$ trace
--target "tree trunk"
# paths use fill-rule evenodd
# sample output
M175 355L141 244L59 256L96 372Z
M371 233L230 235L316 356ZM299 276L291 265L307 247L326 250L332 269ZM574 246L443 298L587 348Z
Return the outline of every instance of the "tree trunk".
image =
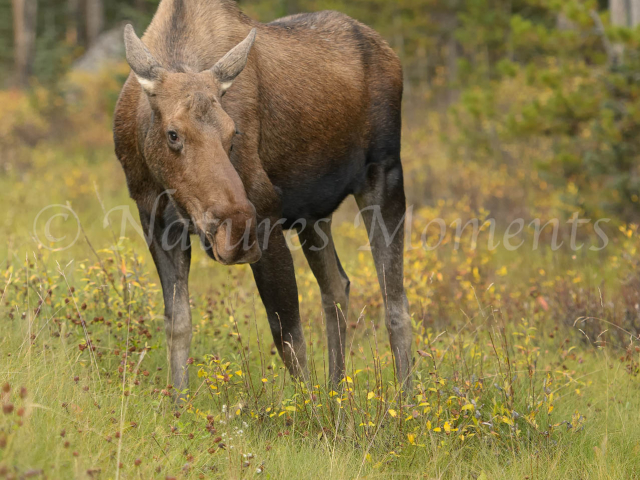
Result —
M610 0L609 5L611 17L612 24L616 26L630 26L630 17L629 0Z
M13 10L14 42L14 54L16 81L17 85L21 87L25 87L32 72L32 68L35 49L35 45L37 18L37 0L12 0Z
M640 0L610 0L610 11L612 24L616 26L634 28L640 24Z
M630 0L631 4L631 28L632 26L634 28L640 24L640 0Z
M640 24L640 0L610 0L609 7L610 9L611 21L614 26L634 28ZM620 44L614 44L612 47L615 63L620 64L624 58L624 45Z
M66 42L71 45L76 45L79 41L79 28L78 24L79 8L79 0L68 0L67 7L66 30Z
M91 46L102 31L104 26L104 15L103 0L86 0L86 32L87 46Z

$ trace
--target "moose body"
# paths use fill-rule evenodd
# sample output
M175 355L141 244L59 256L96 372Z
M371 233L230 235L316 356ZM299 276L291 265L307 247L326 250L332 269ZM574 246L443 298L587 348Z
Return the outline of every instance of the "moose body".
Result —
M385 302L386 320L399 379L409 381L411 365L411 324L403 283L403 259L405 200L400 156L402 72L398 57L375 31L335 11L296 15L263 25L243 15L232 0L163 0L141 40L129 25L125 30L126 57L133 71L124 86L116 108L114 124L115 150L127 177L130 194L136 203L163 289L166 331L174 386L178 391L188 387L187 363L191 339L188 281L191 252L190 235L199 235L208 255L224 264L250 263L279 353L291 374L304 379L308 371L293 263L282 231L296 227L307 260L320 286L327 327L330 379L337 384L344 374L349 281L339 261L331 235L331 216L347 196L354 194L366 225Z

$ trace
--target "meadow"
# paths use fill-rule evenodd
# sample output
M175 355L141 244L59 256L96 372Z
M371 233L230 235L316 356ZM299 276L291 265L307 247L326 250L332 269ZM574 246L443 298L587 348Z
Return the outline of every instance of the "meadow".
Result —
M228 268L212 263L195 243L190 282L194 331L187 402L175 404L167 366L162 299L156 271L136 226L137 212L127 193L124 176L115 158L110 140L110 110L127 67L119 65L107 74L76 83L94 88L71 106L42 90L1 92L3 157L0 286L0 478L326 478L623 479L640 478L640 291L638 226L611 217L597 230L594 217L573 232L575 207L567 200L582 195L575 183L549 184L525 161L493 167L472 160L458 161L451 153L454 126L444 126L447 113L431 112L419 102L407 101L403 151L411 215L404 274L415 330L414 388L410 398L399 394L384 324L382 297L354 202L348 201L335 216L334 233L340 257L351 280L346 376L338 387L328 387L324 325L319 290L292 233L291 240L313 379L308 386L291 380L277 355L249 266ZM516 158L529 158L533 147L529 143L504 146ZM506 81L503 94L516 92L519 86ZM477 218L477 235L464 224ZM537 153L548 147L536 143Z

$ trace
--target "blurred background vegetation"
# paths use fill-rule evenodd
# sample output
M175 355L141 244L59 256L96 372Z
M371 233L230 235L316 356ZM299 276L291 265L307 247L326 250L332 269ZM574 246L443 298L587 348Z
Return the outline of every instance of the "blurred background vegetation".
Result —
M493 214L511 213L531 217L548 213L569 215L577 210L591 217L612 215L625 222L637 220L640 184L637 168L640 137L639 39L640 0L240 0L240 7L250 16L265 22L294 12L336 9L351 15L381 32L400 56L405 67L406 113L408 127L431 141L413 148L420 158L406 166L418 181L412 183L412 200L425 204L447 196L467 196L472 207L488 207ZM130 21L142 32L156 10L158 0L0 0L0 84L6 88L0 95L1 170L24 169L33 164L34 148L44 143L50 145L73 136L73 149L84 148L91 158L99 148L109 149L111 113L128 68L122 59L122 24ZM446 157L446 162L428 160L437 142L438 157ZM446 163L446 178L437 177Z

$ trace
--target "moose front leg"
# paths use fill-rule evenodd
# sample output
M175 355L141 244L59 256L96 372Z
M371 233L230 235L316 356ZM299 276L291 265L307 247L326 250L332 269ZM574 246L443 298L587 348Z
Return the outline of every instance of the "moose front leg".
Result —
M309 376L306 353L306 346L299 312L298 293L292 256L288 248L280 225L276 223L272 230L269 221L267 226L264 222L259 230L259 238L261 242L262 252L261 260L251 266L259 293L266 310L268 320L276 347L288 370L292 376L300 380L307 380Z
M161 281L165 308L164 318L169 360L171 371L172 385L181 398L181 393L188 388L189 379L187 365L192 335L192 326L189 300L188 281L191 257L191 245L188 231L184 224L178 221L167 226L161 218L155 217L153 222L150 216L140 209L140 215L145 235Z

